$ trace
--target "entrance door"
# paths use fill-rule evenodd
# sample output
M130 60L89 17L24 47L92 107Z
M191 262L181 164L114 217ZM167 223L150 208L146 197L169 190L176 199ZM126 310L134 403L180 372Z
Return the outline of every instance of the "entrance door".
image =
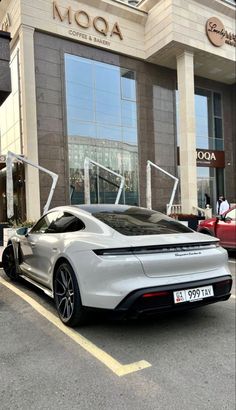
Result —
M206 195L204 194L207 194L209 198L210 204L210 205L215 213L216 195L215 179L214 177L210 175L210 169L211 168L203 167L198 167L197 170L197 181L198 201L198 205L199 207L204 209L206 206ZM211 169L213 172L214 170L215 169Z

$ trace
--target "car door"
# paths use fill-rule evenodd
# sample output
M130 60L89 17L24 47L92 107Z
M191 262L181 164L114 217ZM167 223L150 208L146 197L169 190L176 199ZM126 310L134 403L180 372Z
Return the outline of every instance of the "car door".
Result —
M229 248L235 248L236 246L236 208L233 208L225 213L224 215L224 219L218 221L218 222L216 226L216 235L220 240L222 246Z
M47 214L35 225L26 238L24 238L24 244L22 247L23 258L24 262L21 266L27 275L47 287L51 288L53 268L56 260L62 251L64 252L64 246L67 237L70 233L84 229L85 225L79 218L67 212L59 211L52 211Z
M21 240L21 251L23 262L22 260L21 268L26 275L35 280L47 286L49 285L52 265L53 261L53 256L57 248L58 241L61 239L56 229L56 221L60 218L63 213L58 211L52 211L41 218L28 234L26 237Z

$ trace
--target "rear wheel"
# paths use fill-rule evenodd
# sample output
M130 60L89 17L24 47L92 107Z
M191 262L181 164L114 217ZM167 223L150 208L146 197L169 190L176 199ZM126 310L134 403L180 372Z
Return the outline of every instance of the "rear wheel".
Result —
M86 318L84 310L81 301L80 293L77 280L73 270L71 266L66 262L62 262L57 268L55 273L54 280L54 297L58 314L61 320L65 325L73 327L80 324L84 323Z
M17 272L15 259L13 245L11 244L4 249L2 256L2 262L3 268L7 276L12 280L16 280L20 277L19 276Z

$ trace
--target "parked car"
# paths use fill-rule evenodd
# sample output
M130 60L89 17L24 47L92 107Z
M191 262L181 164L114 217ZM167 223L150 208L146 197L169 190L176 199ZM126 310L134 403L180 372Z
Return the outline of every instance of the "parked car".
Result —
M210 235L216 237L220 239L220 244L225 248L232 249L236 249L236 206L234 206L223 214L224 215L213 217L215 218L208 219L200 222L198 226L198 232Z
M84 205L82 206L65 206L52 209L41 218L28 232L26 227L19 229L3 252L3 267L7 275L13 280L22 277L40 288L54 299L59 316L66 325L74 326L84 322L87 312L93 309L102 309L122 316L154 313L160 311L187 309L229 299L232 281L227 261L227 253L219 244L217 238L207 237L158 212L144 208L122 205Z

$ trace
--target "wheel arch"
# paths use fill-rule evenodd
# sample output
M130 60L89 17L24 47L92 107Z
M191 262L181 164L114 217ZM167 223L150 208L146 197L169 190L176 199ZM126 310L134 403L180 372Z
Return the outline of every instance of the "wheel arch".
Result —
M72 262L65 256L64 255L62 256L61 254L55 263L53 270L52 281L52 289L54 293L54 280L56 271L58 267L61 263L65 262L69 264L73 270L76 277L79 289L80 289L80 286L77 274L76 273L75 269Z

